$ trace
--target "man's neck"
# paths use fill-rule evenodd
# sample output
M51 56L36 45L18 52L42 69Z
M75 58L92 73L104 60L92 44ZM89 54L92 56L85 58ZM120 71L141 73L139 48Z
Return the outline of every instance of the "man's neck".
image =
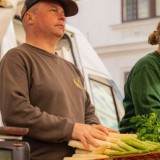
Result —
M55 54L55 49L56 43L53 43L53 40L52 43L48 42L48 43L43 41L43 42L38 41L40 40L36 41L38 40L34 41L36 40L31 40L27 39L26 42L28 44L36 47L44 50L52 54Z

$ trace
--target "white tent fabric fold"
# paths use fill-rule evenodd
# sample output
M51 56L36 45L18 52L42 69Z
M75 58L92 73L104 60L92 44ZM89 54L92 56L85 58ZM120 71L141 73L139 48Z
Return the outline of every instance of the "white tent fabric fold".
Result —
M11 48L16 46L16 42L15 35L13 27L12 19L15 13L16 9L17 1L15 0L3 0L2 2L1 0L1 5L4 6L0 8L0 25L1 23L0 30L0 38L1 50L0 54L1 52L0 58L2 57L7 50Z

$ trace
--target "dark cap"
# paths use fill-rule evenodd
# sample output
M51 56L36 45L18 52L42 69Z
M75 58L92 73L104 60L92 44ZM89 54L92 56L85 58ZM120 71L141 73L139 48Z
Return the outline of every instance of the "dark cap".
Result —
M78 7L75 1L73 0L53 0L59 2L62 6L64 10L66 18L67 17L68 17L76 15L78 12ZM24 5L21 12L21 20L23 19L24 15L27 11L29 9L34 5L40 1L42 0L25 0Z

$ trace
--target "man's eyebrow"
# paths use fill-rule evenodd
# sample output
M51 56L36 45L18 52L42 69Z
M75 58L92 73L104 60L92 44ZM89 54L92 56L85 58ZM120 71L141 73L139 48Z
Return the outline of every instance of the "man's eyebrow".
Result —
M61 7L53 4L49 7L52 8L62 9L62 10L65 14L65 11L63 7L61 5Z
M52 5L49 6L51 7L62 8L63 10L63 6L60 5L60 6L56 4L52 4Z

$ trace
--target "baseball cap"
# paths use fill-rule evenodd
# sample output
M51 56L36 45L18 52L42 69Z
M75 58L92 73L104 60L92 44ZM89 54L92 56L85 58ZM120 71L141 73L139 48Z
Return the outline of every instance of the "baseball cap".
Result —
M76 15L78 12L78 6L74 0L53 0L59 2L62 6L64 10L66 18L67 17L68 17ZM40 1L42 0L25 0L24 5L21 12L21 20L23 19L24 15L27 11L29 9L34 5Z

